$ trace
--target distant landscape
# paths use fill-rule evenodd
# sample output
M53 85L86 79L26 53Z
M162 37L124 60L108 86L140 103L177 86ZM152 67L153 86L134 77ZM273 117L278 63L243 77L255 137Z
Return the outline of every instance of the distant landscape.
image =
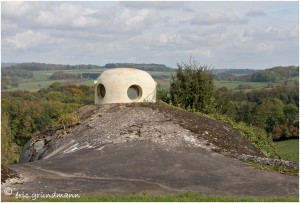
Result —
M10 63L2 63L1 76L1 90L6 91L24 90L29 91L38 91L39 89L49 87L54 82L61 82L65 84L78 84L93 85L93 82L104 70L112 68L126 68L130 67L146 71L153 77L162 88L168 88L171 75L175 73L176 69L160 64L144 64L122 63L109 63L103 66L93 65L64 65L56 64L34 63L22 63L18 64ZM215 69L215 78L214 83L217 88L225 87L229 89L241 90L272 87L280 85L298 84L299 67L293 66L283 67L279 66L264 70L246 69Z

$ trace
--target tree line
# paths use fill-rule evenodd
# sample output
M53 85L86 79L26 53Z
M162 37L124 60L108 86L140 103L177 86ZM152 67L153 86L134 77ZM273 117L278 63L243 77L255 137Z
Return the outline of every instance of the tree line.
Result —
M30 71L24 70L20 68L16 67L11 67L7 68L3 67L5 68L1 68L1 89L7 89L8 84L9 85L14 86L18 86L20 81L22 81L22 79L28 79L33 78L33 73Z
M269 69L261 70L253 72L247 71L251 73L251 74L236 75L235 72L231 71L227 71L215 74L215 78L216 80L237 81L260 82L271 82L286 81L292 78L300 76L299 75L299 66L289 66L285 67L279 66L278 67L274 67Z
M62 71L58 71L54 73L50 76L49 80L50 79L51 80L55 80L72 79L80 79L84 78L91 79L97 79L99 77L99 73L69 73Z
M149 64L145 64L127 63L109 63L105 65L104 68L135 68L140 70L149 71L166 72L171 72L175 71L174 69L166 66L162 64L155 64L153 63Z
M85 69L96 69L101 68L101 66L88 64L71 65L55 64L37 63L31 62L33 63L22 63L14 65L12 67L17 68L29 71L33 71L52 70L68 70ZM8 67L8 68L12 68L10 67Z

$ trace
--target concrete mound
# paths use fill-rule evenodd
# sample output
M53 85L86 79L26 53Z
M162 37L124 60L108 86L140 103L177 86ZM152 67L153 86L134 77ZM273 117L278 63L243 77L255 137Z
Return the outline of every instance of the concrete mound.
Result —
M23 176L24 183L16 185L10 185L14 191L24 191L28 193L40 192L47 193L59 192L78 193L106 193L121 194L137 193L146 191L150 193L171 193L187 191L219 195L256 196L285 196L298 194L298 177L273 172L261 171L251 167L244 162L223 155L218 152L228 152L258 156L263 156L261 152L233 129L227 125L159 103L160 104L115 104L98 106L92 105L83 107L77 111L81 117L80 122L65 129L59 127L47 130L27 143L22 153L20 160L23 164L10 165L9 167Z

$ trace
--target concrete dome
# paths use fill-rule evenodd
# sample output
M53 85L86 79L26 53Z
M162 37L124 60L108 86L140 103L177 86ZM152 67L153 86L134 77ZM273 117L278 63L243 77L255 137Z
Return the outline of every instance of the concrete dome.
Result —
M142 102L156 102L156 83L151 76L151 75L144 71L136 69L130 68L116 68L114 69L110 69L105 71L99 76L95 82L95 104L123 103Z

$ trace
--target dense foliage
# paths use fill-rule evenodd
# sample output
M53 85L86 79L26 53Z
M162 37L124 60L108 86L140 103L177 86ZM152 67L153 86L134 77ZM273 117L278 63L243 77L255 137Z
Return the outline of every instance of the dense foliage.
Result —
M299 95L298 86L294 85L295 86L280 86L273 88L267 88L254 90L245 92L246 91L234 91L223 87L217 90L216 94L217 104L216 108L219 113L227 115L238 122L244 122L248 124L257 126L266 130L267 133L274 139L284 139L292 137L298 137L299 131Z
M178 68L175 75L172 75L170 86L170 99L173 105L182 107L186 109L194 109L200 112L208 113L212 111L214 103L214 88L213 79L214 75L213 71L209 67L199 65L196 60L192 60L188 63L183 62L176 64Z
M2 92L2 111L1 113L2 121L1 125L2 163L7 163L17 161L21 149L28 140L37 133L44 130L49 126L55 124L60 124L65 125L72 121L77 116L73 114L77 108L83 105L93 103L94 98L93 96L94 88L89 86L83 85L78 86L72 85L63 85L60 83L55 83L46 89L42 89L37 92L18 91L14 92Z

